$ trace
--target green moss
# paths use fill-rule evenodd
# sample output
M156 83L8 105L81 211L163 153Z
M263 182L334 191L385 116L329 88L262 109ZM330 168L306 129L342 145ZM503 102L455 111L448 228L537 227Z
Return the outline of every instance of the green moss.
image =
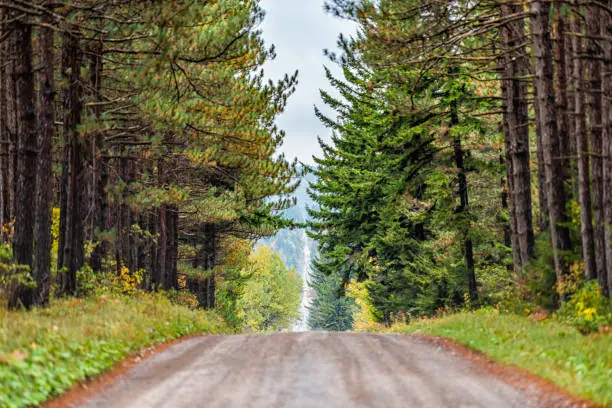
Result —
M131 353L142 348L196 333L221 333L228 332L226 325L215 313L190 310L184 306L174 304L162 295L139 294L132 297L111 295L85 299L56 300L49 309L39 309L29 312L8 312L0 309L0 407L23 407L37 405L67 390L75 383L108 370Z
M401 333L420 333L451 338L489 355L495 360L520 367L552 381L573 394L587 398L605 406L612 403L612 336L597 334L586 336L569 326L550 320L538 322L528 318L514 315L501 314L494 310L484 310L471 313L463 313L437 319L419 321L409 325L396 325L390 331Z

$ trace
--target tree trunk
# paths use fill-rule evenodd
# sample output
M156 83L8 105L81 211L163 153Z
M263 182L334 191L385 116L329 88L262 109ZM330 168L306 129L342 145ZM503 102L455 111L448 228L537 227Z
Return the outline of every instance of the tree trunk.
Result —
M9 223L14 221L15 215L15 202L18 140L17 139L19 128L16 81L16 63L17 53L15 33L15 24L14 22L6 26L7 31L12 32L4 41L7 58L4 62L6 81L6 132L7 138L6 151L8 154L5 165L6 169L5 176L5 184L6 188L5 193L7 200L5 204L5 218ZM5 18L15 18L14 14L6 11Z
M567 175L570 168L570 143L568 109L568 98L567 94L568 82L568 68L566 65L566 43L565 38L566 24L566 20L561 11L562 1L555 1L555 18L556 22L553 26L555 35L555 41L553 42L554 52L556 83L556 119L558 126L559 147L561 156L560 158L561 166L564 170L565 182L567 179Z
M107 253L107 242L102 236L102 232L107 229L107 213L108 209L107 196L105 189L108 181L107 166L103 151L104 145L104 135L102 131L96 130L93 136L94 140L92 144L92 178L91 182L92 186L92 201L90 205L93 209L93 213L91 230L96 244L91 256L91 264L93 272L100 272L102 269L102 261ZM102 86L103 58L103 44L101 40L91 47L90 72L90 82L92 87L94 99L98 102L102 100L101 90ZM90 113L99 121L101 112L101 107L98 106L91 108Z
M167 236L166 240L167 244L166 269L166 275L164 281L164 289L169 290L174 289L178 289L178 278L177 274L178 254L178 208L175 206L167 206L166 217L166 232Z
M9 211L9 220L15 222L16 212L17 174L18 152L18 135L20 131L20 124L17 85L16 59L19 51L15 34L13 31L13 35L9 36L7 47L8 47L9 62L7 66L8 73L7 94L8 115L7 120L9 139L9 166L8 181L10 194ZM9 30L15 30L15 23L9 25ZM8 14L14 18L14 14Z
M16 21L14 28L15 44L18 52L15 56L15 77L17 97L16 101L18 122L18 143L17 188L15 198L15 211L14 257L17 264L26 265L32 270L33 264L33 254L34 220L32 216L35 210L35 203L33 198L36 192L37 145L36 126L36 111L34 93L34 75L32 65L33 52L32 47L32 27L25 16ZM29 309L34 303L34 290L24 287L19 287L9 301L9 306L16 307L22 305Z
M507 159L510 163L507 165L510 200L512 211L515 238L512 242L518 247L515 253L515 269L520 269L529 263L530 259L534 254L534 240L531 193L530 159L529 148L529 128L526 84L522 81L527 73L523 52L523 47L516 48L524 42L524 22L520 20L508 24L502 28L502 37L504 56L502 76L502 97L504 101L504 106ZM512 15L518 11L516 5L502 4L501 8L502 16Z
M573 87L573 63L574 61L573 36L567 35L564 36L565 44L565 66L568 74L567 101L567 114L569 118L568 122L569 140L570 157L568 174L571 184L571 197L577 202L579 202L579 180L577 163L578 157L575 123L575 118L573 117L575 110L575 93ZM565 27L572 30L567 26L572 24L569 18L565 15Z
M541 123L539 109L537 103L534 103L534 107L536 126L537 163L538 173L538 186L539 214L538 222L540 232L546 231L549 227L548 202L548 195L546 181L543 150L541 132ZM534 99L537 100L537 90L534 85Z
M159 282L159 272L157 255L158 253L158 246L156 241L151 240L148 247L149 249L149 274L148 278L147 285L148 290L154 290L155 288L154 282ZM158 215L158 211L153 210L149 215L148 222L148 229L151 235L153 236L157 235L159 222Z
M63 181L67 182L65 204L63 249L62 262L60 269L58 294L63 295L76 295L76 273L84 265L84 236L82 211L85 192L83 154L83 144L79 137L77 128L81 121L82 107L82 85L80 75L80 58L79 39L74 35L66 32L63 36L62 55L62 73L66 84L63 97L64 123L63 130L67 161Z
M589 58L586 71L589 79L585 82L589 107L588 118L590 135L591 157L592 190L594 225L595 276L602 288L607 288L605 236L604 193L603 164L602 121L602 94L601 61L603 57L602 47L595 38L600 36L600 9L598 5L592 5L587 7L586 30L588 36L587 45L587 54Z
M7 131L8 127L8 106L7 89L10 60L8 47L9 41L6 40L0 43L0 75L0 243L8 241L8 234L5 233L5 229L10 221L10 191L9 176L10 166L9 145L10 137ZM0 36L3 36L7 31L7 27L0 26ZM0 20L4 20L6 13L3 9L0 12Z
M573 77L574 87L574 108L575 132L578 157L579 192L580 214L580 227L586 279L592 279L596 278L595 260L594 253L594 238L592 221L591 196L589 168L588 141L586 130L585 106L584 79L583 64L581 58L583 51L582 39L577 36L573 36L573 48L575 52ZM572 30L579 33L581 28L577 17L572 18Z
M602 149L605 156L603 164L604 170L604 193L605 243L607 274L607 289L603 288L604 292L610 297L612 296L612 42L606 41L604 44L604 49L605 63L603 67L603 79L602 132ZM601 33L603 37L612 38L612 18L602 19ZM609 8L612 3L608 0L607 4Z
M156 272L153 276L153 286L157 289L161 288L166 289L166 282L168 259L168 244L167 221L167 204L161 204L159 211L159 231L158 244L157 265Z
M535 58L535 81L537 92L537 102L540 115L541 133L546 185L548 207L554 264L558 278L566 274L568 268L564 258L565 254L571 247L569 230L566 226L564 172L560 158L560 145L555 112L555 101L553 81L553 70L552 47L549 26L549 4L542 0L534 0L531 4L531 25Z
M35 256L34 276L37 286L35 302L40 305L48 305L51 275L51 246L52 242L51 233L52 171L52 154L54 130L55 89L54 78L54 32L51 28L42 26L40 30L39 46L41 59L41 71L39 88L40 98L38 147L39 155L37 175ZM42 19L43 23L51 24L51 19L45 15Z
M471 301L477 300L477 287L473 251L473 244L470 236L469 203L468 186L464 163L464 153L460 136L453 136L454 159L456 167L458 171L459 195L460 203L456 210L456 214L460 214L461 218L460 222L461 224L460 229L462 237L464 254L466 266L466 275L468 286L469 297ZM450 124L451 128L457 126L459 123L457 103L452 101Z
M508 199L509 223L508 222L509 233L509 237L507 245L512 249L513 257L513 269L518 268L521 262L518 240L518 236L516 233L516 217L512 194L508 193L513 190L514 186L513 178L511 138L509 121L510 122L508 94L509 81L503 77L501 82L502 96L502 104L503 116L502 125L505 142L505 154L506 182L506 195ZM502 75L504 75L504 66L505 62L502 61L501 66Z
M205 280L206 294L206 302L205 309L215 309L215 298L216 284L214 270L216 262L217 242L217 233L215 224L211 223L207 223L204 227L204 245L206 249L204 256L204 269L210 272L210 276Z

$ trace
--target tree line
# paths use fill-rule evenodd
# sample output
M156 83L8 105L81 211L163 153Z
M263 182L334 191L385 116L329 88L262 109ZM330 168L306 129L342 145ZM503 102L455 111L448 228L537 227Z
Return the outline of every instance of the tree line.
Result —
M297 84L297 73L275 82L265 82L261 66L274 56L274 49L264 45L258 26L264 15L256 0L182 1L82 0L76 1L16 0L0 4L0 208L1 242L5 249L4 291L11 307L47 305L51 295L73 296L82 294L79 277L107 273L142 273L142 289L190 289L202 307L215 308L217 283L235 278L224 266L241 263L231 258L258 237L270 235L288 223L279 214L292 203L291 196L302 170L277 153L285 134L274 123Z
M342 77L327 76L336 93L321 91L324 103L334 109L335 115L316 114L335 133L330 143L320 140L323 152L313 169L319 178L310 191L319 208L312 210L312 235L319 240L321 256L315 264L315 282L320 300L313 305L312 326L322 327L348 314L347 297L365 306L372 320L388 323L396 316L432 315L439 309L527 300L552 310L569 298L583 281L596 281L605 297L612 293L612 80L612 14L609 2L531 0L524 2L490 0L441 2L424 0L328 1L328 12L357 23L357 33L349 38L340 36L341 53L329 56L344 69Z

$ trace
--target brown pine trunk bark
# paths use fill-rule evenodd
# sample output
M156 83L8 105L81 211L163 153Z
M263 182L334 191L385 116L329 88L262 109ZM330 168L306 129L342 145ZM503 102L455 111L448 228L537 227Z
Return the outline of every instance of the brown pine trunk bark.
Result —
M215 306L215 278L214 269L216 261L217 243L217 233L215 224L209 223L205 223L198 226L194 232L194 244L195 256L192 265L194 269L201 273L208 273L209 275L205 278L201 278L200 275L189 277L187 281L187 288L196 295L199 308L208 309L213 309Z
M35 253L34 276L37 283L37 288L35 298L35 303L41 305L47 305L49 300L51 273L51 246L52 242L51 233L52 174L52 156L54 129L55 90L54 77L54 32L51 28L43 26L40 30L39 43L41 69L39 89L39 98L40 102L38 128L38 144L39 156L37 174L36 214L35 239ZM51 20L46 14L42 19L42 23L51 24Z
M504 101L506 141L508 159L511 163L506 168L512 172L508 174L512 211L515 219L513 234L517 235L513 241L518 247L518 251L515 255L515 268L518 270L527 265L534 254L534 240L531 189L529 139L529 124L527 100L527 88L523 79L527 74L527 66L521 45L524 41L524 22L520 20L506 24L502 31L502 39L504 52L502 97ZM501 8L502 16L511 16L519 11L516 5L502 4Z
M502 130L504 135L505 147L505 151L504 160L506 172L505 184L506 188L505 193L507 197L509 218L508 224L509 234L507 245L511 248L513 256L513 269L517 270L521 262L519 250L518 237L516 233L516 217L512 194L509 193L514 189L512 161L512 136L510 130L510 124L511 118L509 108L511 102L509 97L510 81L506 76L505 68L506 60L505 57L500 60L499 69L502 76L501 82L502 100ZM504 35L504 31L502 31L502 36Z
M580 215L580 226L585 273L586 279L592 279L596 278L596 274L594 252L594 238L592 220L592 210L589 168L588 140L586 129L584 79L583 64L581 58L583 51L583 40L577 36L573 36L573 47L575 54L573 65L574 101L574 106L575 110L574 115L575 131L578 159L579 193ZM581 25L576 16L572 20L572 31L579 33L581 29Z
M605 156L603 165L604 169L604 211L606 264L607 274L607 289L603 288L608 297L612 296L612 42L608 41L603 43L604 51L603 79L602 130L602 149ZM603 37L612 38L612 18L609 17L602 20L601 33ZM607 5L611 8L612 2L608 0Z
M14 34L16 49L20 51L14 56L15 62L16 101L18 124L18 141L17 186L15 198L15 231L13 244L14 258L17 264L28 266L32 271L33 263L34 215L35 205L33 198L36 192L37 144L36 119L36 110L34 94L34 74L32 64L33 55L32 44L32 27L26 16L16 21L14 28ZM11 307L22 305L29 309L34 303L34 291L24 286L18 288L8 302Z
M537 103L534 103L534 107L536 127L537 162L538 172L538 186L539 214L538 222L540 232L547 231L549 227L548 202L548 195L546 181L543 150L541 132L541 123L539 109ZM534 99L537 100L537 91L534 85Z
M80 74L80 48L79 39L73 34L67 33L63 34L62 54L62 74L64 78L65 86L63 99L64 121L63 131L66 157L66 168L62 178L67 184L65 193L64 228L62 263L60 267L58 294L63 295L76 295L77 287L76 277L77 271L84 265L84 246L83 205L86 192L85 187L83 156L83 144L79 137L77 128L81 121L82 107L82 86Z
M108 219L107 214L108 209L107 196L105 189L108 180L106 159L104 157L104 135L102 131L98 130L93 134L92 153L92 170L91 174L92 178L91 183L92 195L90 204L93 210L91 230L93 235L93 240L97 243L91 255L91 264L93 272L100 272L102 269L102 260L107 255L108 247L106 240L102 238L102 233L108 228L107 223ZM103 43L99 41L91 47L90 68L90 83L92 88L94 100L99 102L103 99L101 93L102 85L103 61ZM90 114L99 121L102 110L100 106L96 106L90 109Z
M542 0L534 0L531 4L531 28L533 40L533 50L535 57L535 82L537 90L537 103L540 114L541 132L544 165L546 180L546 186L552 245L555 270L558 278L566 274L568 268L564 256L566 252L571 249L570 234L566 225L564 171L562 167L560 145L555 112L555 101L553 81L553 69L552 46L550 36L549 15L550 7L548 3Z
M156 269L156 272L153 277L153 286L157 289L166 289L168 257L168 243L167 214L168 212L166 204L161 204L159 211L159 227L158 248L157 261L158 265Z
M180 213L179 208L175 205L173 214L174 222L174 239L173 258L172 281L172 287L177 290L179 289L178 276L179 249L180 220Z
M155 288L154 282L158 282L159 280L158 276L159 274L157 254L158 254L158 246L156 241L151 240L151 241L148 247L149 258L148 261L149 268L148 269L147 286L148 290L154 290ZM150 233L154 236L158 233L158 227L159 223L158 216L158 211L154 210L149 214L148 223L148 229Z
M10 222L15 222L15 200L17 175L17 159L19 123L18 114L16 79L17 79L15 61L17 54L17 46L15 36L14 33L7 38L6 43L8 58L6 65L6 70L7 81L6 85L7 99L7 121L8 149L8 160L7 164L8 170L6 184L7 182L8 210L7 217ZM14 23L8 25L7 30L15 30ZM11 18L15 17L14 13L7 13L7 17Z
M167 206L166 217L166 234L167 250L165 271L166 275L164 281L164 289L169 290L174 289L178 289L177 264L178 262L178 208L175 206Z
M455 212L461 216L460 234L462 235L463 250L465 261L468 290L469 297L471 301L477 300L477 286L473 250L473 244L470 235L471 224L469 220L469 196L467 178L464 163L464 152L461 139L458 135L453 138L454 161L458 172L459 195L460 203ZM454 127L459 124L458 109L456 102L452 102L450 116L450 128Z
M591 156L592 191L594 230L595 276L603 289L607 286L605 235L604 195L602 121L602 94L601 61L603 57L602 47L598 38L601 33L601 13L598 5L587 7L586 22L586 32L588 36L586 53L589 57L587 64L587 80L585 84L588 101L588 123L590 136Z
M0 43L0 75L0 242L6 242L9 236L5 232L5 228L10 221L9 215L10 211L10 206L9 161L9 147L10 137L7 131L8 127L8 110L7 87L8 79L7 77L10 72L8 69L10 59L8 47L9 40L6 40ZM4 36L7 31L7 27L0 26L0 36ZM5 10L0 10L0 20L4 20L6 15Z
M204 259L204 269L210 272L210 276L205 280L206 294L206 302L205 309L214 309L216 301L216 283L214 270L216 262L217 244L217 236L216 225L212 223L209 223L204 225L204 244L205 248Z
M555 1L555 24L553 24L555 39L553 43L554 49L554 64L556 80L556 119L558 126L558 132L560 152L561 155L560 160L566 179L570 168L570 142L567 88L568 90L568 75L569 69L566 65L566 43L565 38L566 24L566 20L561 11L562 1ZM570 185L566 185L569 190Z
M575 119L573 116L575 111L574 100L575 102L575 95L573 87L573 64L574 58L573 41L572 36L565 35L565 66L569 75L567 87L567 114L569 118L568 123L569 138L570 160L568 174L571 184L571 197L577 202L579 202L579 180L577 163L578 157L576 138ZM571 20L565 15L565 27L571 30Z

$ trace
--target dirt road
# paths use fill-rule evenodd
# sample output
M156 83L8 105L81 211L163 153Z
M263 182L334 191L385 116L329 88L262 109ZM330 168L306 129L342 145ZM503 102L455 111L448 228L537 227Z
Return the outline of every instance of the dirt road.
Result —
M180 343L132 368L126 375L93 399L80 406L87 408L100 407L124 408L181 407L231 408L254 407L270 408L279 407L403 407L451 407L455 408L538 407L542 406L530 396L493 377L458 355L414 337L392 335L314 333L277 334L266 336L251 335L235 336L207 336Z

